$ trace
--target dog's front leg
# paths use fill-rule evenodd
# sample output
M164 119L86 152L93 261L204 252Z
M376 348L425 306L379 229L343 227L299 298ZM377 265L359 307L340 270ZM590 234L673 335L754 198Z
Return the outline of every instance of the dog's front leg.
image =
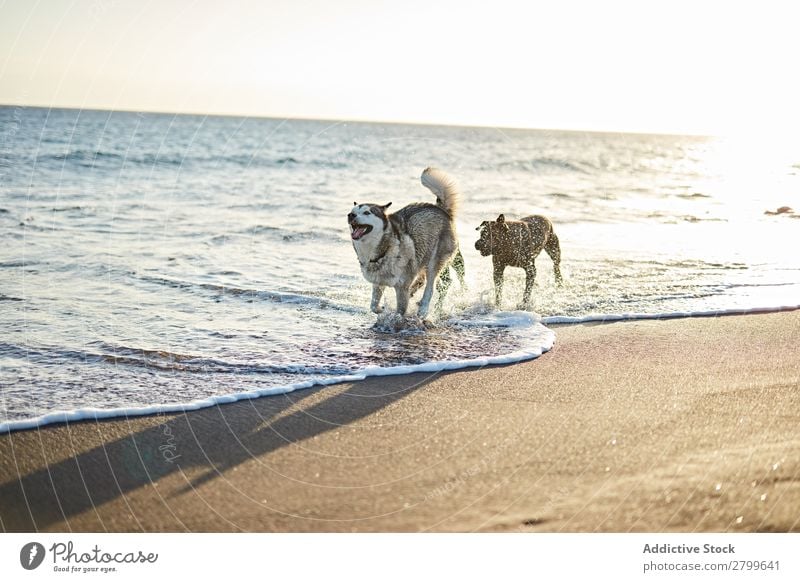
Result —
M370 308L373 313L379 314L383 312L383 308L379 305L384 291L384 287L376 284L373 287Z
M502 294L504 273L506 265L493 260L493 275L495 291L495 303L497 308L500 308Z
M527 308L530 304L530 297L534 283L536 274L536 269L532 260L529 265L525 269L526 274L526 278L525 287L523 295L523 306Z

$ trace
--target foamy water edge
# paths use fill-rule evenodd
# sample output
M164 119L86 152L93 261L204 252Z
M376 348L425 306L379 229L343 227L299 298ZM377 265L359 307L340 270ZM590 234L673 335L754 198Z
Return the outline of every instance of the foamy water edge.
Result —
M609 323L625 321L650 320L660 320L694 318L741 315L765 314L794 311L800 309L800 305L788 305L784 306L757 307L753 308L740 308L717 310L710 310L687 312L671 312L655 314L637 313L611 314L592 314L578 317L564 316L548 316L541 319L541 324L558 325L566 325L588 323Z
M250 391L216 396L190 402L139 407L105 409L85 408L68 411L57 411L30 419L17 420L0 423L0 435L15 431L36 429L51 424L83 421L183 413L241 401L284 394L313 387L360 381L372 377L404 375L415 373L433 373L493 365L511 364L536 359L553 348L557 334L542 324L559 325L589 323L608 323L624 321L677 319L787 312L800 309L800 305L689 312L677 312L654 314L595 314L581 317L551 316L542 318L532 325L543 328L540 345L502 355L460 360L431 361L420 364L389 367L371 366L349 374Z
M51 412L31 419L16 420L0 423L0 434L21 430L33 429L56 423L66 423L87 420L95 420L169 414L200 410L205 408L268 396L275 396L313 387L360 381L370 377L405 375L416 373L431 373L492 365L509 364L534 359L553 348L556 334L551 330L537 323L539 329L535 339L541 340L534 346L507 354L462 360L431 361L419 364L389 367L371 366L346 375L335 376L257 390L210 397L186 403L179 403L141 407L115 408L111 409L85 408L68 411Z

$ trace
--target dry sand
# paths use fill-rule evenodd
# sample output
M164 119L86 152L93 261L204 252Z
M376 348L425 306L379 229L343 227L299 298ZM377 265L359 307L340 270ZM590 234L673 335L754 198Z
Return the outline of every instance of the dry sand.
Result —
M800 311L787 313L559 327L555 349L537 360L520 364L441 374L381 378L227 405L188 414L60 425L0 436L0 527L6 531L470 531L800 531Z

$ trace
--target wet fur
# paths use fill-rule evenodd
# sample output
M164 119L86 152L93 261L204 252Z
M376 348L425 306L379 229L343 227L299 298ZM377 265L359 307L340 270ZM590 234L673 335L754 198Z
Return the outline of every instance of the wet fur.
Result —
M421 182L437 196L438 204L420 203L411 204L394 213L386 212L392 203L381 205L371 203L355 204L348 216L354 248L358 257L363 276L373 285L370 309L377 314L382 311L380 304L385 287L394 287L396 295L398 313L405 316L411 295L424 285L425 289L418 310L419 317L427 316L434 286L441 272L452 260L457 273L463 282L463 260L458 252L454 221L454 214L460 196L451 178L439 170L428 168L422 173ZM439 308L450 283L449 272L447 278L441 277L438 287L440 295L437 304ZM361 229L369 229L364 234Z
M523 306L529 305L531 293L536 275L535 260L543 249L553 261L556 282L561 285L562 279L560 268L561 254L559 240L549 219L540 215L533 215L517 220L506 220L502 213L495 221L484 221L478 228L480 236L474 247L484 256L492 256L496 306L500 307L505 269L507 266L522 268L526 271L526 281L523 296Z

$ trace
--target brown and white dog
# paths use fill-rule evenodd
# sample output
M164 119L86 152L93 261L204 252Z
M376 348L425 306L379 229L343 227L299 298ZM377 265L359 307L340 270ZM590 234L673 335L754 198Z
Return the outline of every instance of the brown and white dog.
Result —
M526 273L526 281L523 296L523 305L528 306L536 273L535 259L543 249L553 261L556 282L561 285L562 279L560 268L561 254L559 240L554 231L551 221L546 217L539 215L528 216L519 220L506 220L502 213L495 221L485 221L475 230L480 230L480 237L474 247L484 256L492 256L496 306L500 306L502 291L504 271L507 266L523 268Z

